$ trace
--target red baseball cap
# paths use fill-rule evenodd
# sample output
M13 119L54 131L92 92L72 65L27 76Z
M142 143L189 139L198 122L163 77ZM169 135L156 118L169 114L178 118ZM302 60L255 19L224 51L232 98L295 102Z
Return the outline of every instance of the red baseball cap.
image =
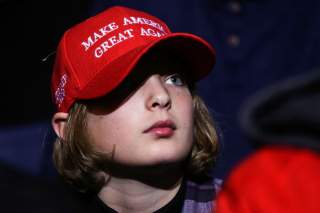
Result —
M53 98L58 111L63 112L67 112L75 101L80 100L97 98L106 95L116 88L128 75L140 59L148 52L156 47L162 46L177 54L190 63L192 75L195 81L201 79L211 71L215 63L215 52L212 46L201 38L195 35L186 33L172 33L166 24L157 18L146 13L124 7L116 6L108 9L80 23L66 31L62 37L58 46L53 72L51 86Z

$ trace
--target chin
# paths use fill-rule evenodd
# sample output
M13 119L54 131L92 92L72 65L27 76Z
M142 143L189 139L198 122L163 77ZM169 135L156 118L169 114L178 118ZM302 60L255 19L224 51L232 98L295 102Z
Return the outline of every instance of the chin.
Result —
M153 164L165 164L178 163L184 161L188 156L190 152L189 150L164 150L163 152L157 153L152 156L150 156L150 163Z

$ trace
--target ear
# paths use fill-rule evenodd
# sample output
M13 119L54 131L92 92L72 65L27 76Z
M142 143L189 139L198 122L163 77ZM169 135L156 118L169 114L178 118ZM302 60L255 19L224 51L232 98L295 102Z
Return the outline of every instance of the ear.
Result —
M68 114L69 113L59 112L57 113L55 113L53 117L51 123L52 121L52 126L57 136L61 138L64 138L64 130L67 122Z

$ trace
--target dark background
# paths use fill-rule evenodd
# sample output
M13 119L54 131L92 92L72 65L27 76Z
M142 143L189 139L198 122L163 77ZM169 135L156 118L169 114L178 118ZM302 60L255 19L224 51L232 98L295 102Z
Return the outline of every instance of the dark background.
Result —
M64 1L60 0L54 1L22 0L2 0L0 3L0 21L1 31L0 35L1 45L1 80L0 87L2 95L0 109L0 125L3 126L31 123L48 119L53 111L50 95L50 72L54 55L44 62L41 60L54 51L55 51L58 41L63 32L69 27L85 17L88 5L88 1Z
M51 72L51 68L55 57L54 53L59 40L65 30L87 17L89 1L71 1L53 0L49 1L31 0L2 0L0 3L0 25L1 29L0 38L1 43L0 52L1 69L0 86L1 95L0 108L0 161L23 174L44 178L50 178L56 175L52 165L51 154L54 135L50 125L50 120L54 111L54 107L51 100L50 84ZM47 60L42 60L48 56Z

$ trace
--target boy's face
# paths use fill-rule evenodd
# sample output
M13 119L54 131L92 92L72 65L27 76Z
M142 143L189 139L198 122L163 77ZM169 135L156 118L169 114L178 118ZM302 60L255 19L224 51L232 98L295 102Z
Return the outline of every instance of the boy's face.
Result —
M145 59L125 81L111 94L88 105L87 126L90 141L98 151L106 153L111 153L115 145L114 156L113 161L130 166L150 166L178 162L184 160L191 151L193 142L193 103L191 94L185 79L179 73L184 71L181 63L177 63L168 57L159 57Z

